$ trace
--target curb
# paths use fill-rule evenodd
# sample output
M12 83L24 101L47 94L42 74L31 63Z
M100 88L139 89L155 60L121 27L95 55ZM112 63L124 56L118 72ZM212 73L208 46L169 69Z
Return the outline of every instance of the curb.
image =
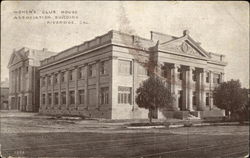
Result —
M131 129L146 129L161 128L172 128L187 127L192 127L207 126L218 126L233 125L239 125L239 123L237 122L229 122L227 123L199 123L191 124L190 126L186 126L186 124L175 124L167 126L162 125L150 126L128 126L124 128Z

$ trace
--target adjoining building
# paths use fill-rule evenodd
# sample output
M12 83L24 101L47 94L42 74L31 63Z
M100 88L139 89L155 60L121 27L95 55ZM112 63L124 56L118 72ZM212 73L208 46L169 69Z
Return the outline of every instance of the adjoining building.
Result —
M1 93L0 91L1 96L0 103L0 110L8 110L9 108L8 102L9 90L9 83L8 79L3 80L5 81L1 81L1 85L0 89L1 87Z
M213 53L205 51L198 42L195 42L190 36L188 31L184 31L183 36L177 37L155 32L151 32L151 39L147 39L132 35L112 30L105 34L63 51L55 55L41 61L40 74L40 106L39 111L43 114L66 115L76 115L96 118L119 119L144 118L148 118L148 111L140 108L135 104L136 90L142 81L148 78L148 64L151 57L159 68L159 73L167 82L176 100L172 108L157 112L155 117L159 118L164 117L184 117L190 114L197 116L206 117L223 115L223 111L217 108L213 103L213 88L223 81L225 63L223 55Z
M46 49L41 50L37 50L24 47L18 50L14 50L10 58L9 65L8 63L9 73L9 109L14 109L22 111L38 111L39 109L39 73L38 68L40 65L40 60L41 60L55 54L55 53L51 52Z

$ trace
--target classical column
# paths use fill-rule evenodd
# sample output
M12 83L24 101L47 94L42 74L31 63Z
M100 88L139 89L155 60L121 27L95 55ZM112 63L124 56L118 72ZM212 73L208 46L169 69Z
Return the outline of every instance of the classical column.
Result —
M20 78L19 71L20 73L19 68L15 69L17 70L17 93L19 93L19 86L20 88L19 82ZM19 101L18 104L19 106Z
M198 110L203 111L205 107L205 101L206 97L205 88L205 80L206 76L205 76L206 74L204 73L206 73L204 69L202 69L201 71L200 69L199 76L199 93L198 91L199 97L199 101Z
M9 70L9 93L13 92L12 91L12 72L10 68ZM9 103L10 105L10 102Z
M96 103L96 107L99 108L100 102L100 95L99 97L100 93L99 95L100 89L100 61L97 61L96 64L96 100L97 98Z
M69 70L67 69L65 73L66 77L66 107L68 108L70 104L69 100L70 102L69 97Z
M48 107L48 77L49 76L45 75L45 106Z
M58 104L60 108L62 104L61 98L62 100L61 93L61 86L62 80L61 73L59 70L58 75Z
M209 80L210 88L209 89L210 93L209 98L209 105L211 110L213 107L213 73L211 70L209 73Z
M79 70L77 66L75 68L75 108L76 106L76 109L79 104L79 100L78 87L78 78Z
M51 81L51 98L52 96L51 100L51 104L53 108L54 106L54 81L55 79L54 78L55 74L53 73L52 72L51 76L50 80L51 79L50 83Z
M84 95L85 99L84 97L84 102L85 106L88 106L88 74L89 76L88 69L88 64L85 64L84 69L85 73L84 71L85 84Z
M42 100L43 100L42 95L43 79L42 75L41 77L40 75L40 107L41 109L43 105L44 107Z
M184 67L183 70L184 74L183 72L183 77L184 79L182 83L183 85L182 84L183 88L183 110L189 110L190 106L190 99L189 95L190 91L191 86L190 88L190 83L192 79L192 69L189 67Z
M179 106L178 97L178 70L180 67L181 66L177 64L173 64L170 71L171 71L171 92L173 95L175 99L174 98L173 106L173 110L180 110L178 104Z
M193 80L192 75L193 77L193 71L195 71L195 68L193 67L189 67L188 74L188 109L189 111L193 111Z

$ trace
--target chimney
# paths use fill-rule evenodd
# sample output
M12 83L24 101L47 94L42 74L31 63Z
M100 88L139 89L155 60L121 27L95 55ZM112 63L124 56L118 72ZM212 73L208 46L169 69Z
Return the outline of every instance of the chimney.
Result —
M183 33L184 37L186 35L189 35L189 30L184 30Z

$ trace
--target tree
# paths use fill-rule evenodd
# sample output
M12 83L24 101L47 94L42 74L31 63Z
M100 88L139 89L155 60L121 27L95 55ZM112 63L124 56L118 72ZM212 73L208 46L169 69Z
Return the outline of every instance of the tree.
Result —
M152 121L152 114L153 110L155 110L159 108L162 108L171 106L173 102L173 98L170 91L167 87L165 82L161 80L158 76L154 75L156 76L150 76L147 80L143 81L142 85L136 90L136 95L137 93L136 100L135 100L139 107L144 108L149 110L149 118L150 124Z
M232 80L230 81L224 82L217 87L215 88L214 93L215 104L217 107L225 110L226 114L229 118L233 115L237 114L245 108L243 107L248 105L248 95L245 89L241 88L241 84L240 84L239 80Z
M245 120L249 120L249 116L250 104L249 106L250 101L249 94L249 90L245 88L242 88L242 92L241 92L243 96L244 100L243 98L243 103L242 105L236 112L238 116L239 121L241 122Z

